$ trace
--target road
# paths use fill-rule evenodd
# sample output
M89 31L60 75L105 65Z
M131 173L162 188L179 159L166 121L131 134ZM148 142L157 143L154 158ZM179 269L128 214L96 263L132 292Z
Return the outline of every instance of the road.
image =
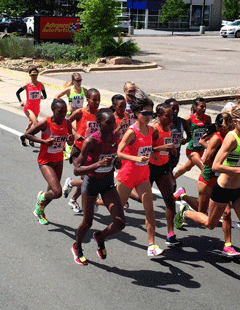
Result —
M118 93L122 93L122 87L127 80L135 81L137 85L148 93L155 94L153 93L172 92L235 87L239 87L239 71L240 67L239 63L240 43L240 39L231 38L225 39L219 36L164 36L145 37L137 36L133 38L141 49L141 53L132 58L144 61L156 62L163 68L162 70L156 69L137 71L94 72L88 73L82 73L83 79L83 85L90 87L95 87L101 89L106 89ZM70 79L71 74L62 74L57 77L65 81Z
M182 249L169 249L164 257L152 260L147 257L147 238L144 221L144 212L141 204L130 201L130 209L125 212L126 220L126 228L120 233L106 242L108 253L106 261L100 261L96 254L96 246L91 237L95 229L102 229L110 220L107 212L103 206L94 217L94 223L84 241L83 250L89 261L89 266L85 267L75 264L70 248L75 239L76 229L82 218L82 214L73 214L67 203L67 199L62 198L51 203L45 211L50 222L48 226L41 226L33 215L37 192L46 188L46 184L40 172L36 161L39 148L21 147L17 135L0 127L1 141L0 163L1 167L0 182L1 208L0 229L1 250L0 254L1 274L0 294L1 310L29 309L33 310L78 309L120 309L179 309L237 309L239 304L238 292L240 279L238 261L231 261L219 255L223 246L221 224L213 231L197 227L191 222L181 231L176 232L184 245ZM163 201L158 195L154 195L154 204L157 220L156 243L165 248L166 226ZM0 124L22 132L27 122L26 117L4 110L0 110ZM187 187L189 195L197 195L196 181L182 176L178 184ZM73 176L72 167L65 161L62 184L67 176ZM233 229L233 244L240 248L239 230Z

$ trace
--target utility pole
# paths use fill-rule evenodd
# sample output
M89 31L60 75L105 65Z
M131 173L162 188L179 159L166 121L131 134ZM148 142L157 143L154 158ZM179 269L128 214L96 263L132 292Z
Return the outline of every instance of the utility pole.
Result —
M205 14L205 0L203 0L202 13L201 19L200 34L204 34L205 32L204 16Z

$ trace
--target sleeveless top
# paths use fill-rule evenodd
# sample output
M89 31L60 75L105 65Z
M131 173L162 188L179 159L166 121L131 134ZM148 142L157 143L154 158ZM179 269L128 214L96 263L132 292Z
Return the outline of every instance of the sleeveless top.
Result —
M203 171L202 172L202 176L205 181L209 181L211 178L215 178L220 175L218 174L220 173L214 172L212 170L212 164L210 165L211 164L206 164L204 167ZM215 158L217 153L221 147L221 144L216 150L212 157L212 162L213 162ZM223 139L224 138L220 135L221 134L216 132L216 133L213 134L216 135L220 140L222 145Z
M54 142L52 146L47 146L43 144L41 144L40 148L40 152L38 158L38 163L41 164L45 164L51 162L58 162L63 160L63 150L67 139L68 131L67 124L65 118L61 125L57 125L52 122L51 117L47 117L47 126L46 130L42 132L42 139L45 139L54 138Z
M72 107L77 108L81 108L83 107L83 103L85 95L84 89L81 85L81 93L76 93L74 89L74 86L71 86L70 90L70 94L68 98L69 100L69 104L73 105L72 106Z
M82 114L81 120L78 122L77 123L77 133L81 135L86 138L88 137L99 129L96 120L96 115L89 112L88 112L87 108L81 108ZM74 144L75 144L76 148L77 146L81 151L84 140L80 141L75 140Z
M37 106L39 106L39 110L40 108L41 94L42 90L42 86L40 82L37 82L39 83L35 86L30 83L27 84L26 92L27 96L27 104L31 107L32 105Z
M236 149L231 152L225 160L224 159L223 165L228 166L235 167L239 167L240 165L240 139L238 135L237 135L235 131L231 131L230 134L232 134L236 140L237 144L237 145Z
M123 128L120 129L120 136L118 140L118 144L120 143L124 135L130 124L130 123L127 113L124 113L124 117L125 117L127 121L125 125L121 127ZM122 119L120 119L114 112L114 116L116 121L116 129L120 123L121 123Z
M102 178L114 172L114 160L117 155L117 150L118 146L117 141L117 135L115 131L114 131L112 136L112 140L107 142L101 139L99 131L98 131L94 133L93 132L92 137L97 145L95 153L88 155L87 162L88 166L97 162L105 158L106 157L112 157L113 159L111 165L106 167L100 167L96 170L95 171L88 174L91 178L92 177Z
M172 140L171 131L169 130L166 132L162 129L158 122L157 122L153 124L153 127L158 130L159 136L157 140L155 141L153 141L153 147L155 147L167 144L172 143ZM158 159L157 163L155 160L154 161L152 154L149 160L151 164L153 164L157 166L161 166L165 164L169 161L169 152L167 151L161 151L159 152L154 152L154 154Z
M196 119L195 115L191 113L191 117L190 128L192 138L188 144L187 147L187 149L191 151L200 152L204 150L204 147L200 145L199 141L202 137L210 125L207 115L204 115L203 120L201 121Z

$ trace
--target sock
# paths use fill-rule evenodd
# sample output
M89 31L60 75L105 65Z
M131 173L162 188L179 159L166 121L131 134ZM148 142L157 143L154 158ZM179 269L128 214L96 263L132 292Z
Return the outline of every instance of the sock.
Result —
M169 238L173 236L174 236L174 232L170 232L172 233L168 233L167 237Z
M225 243L224 247L225 245L226 249L227 247L231 247L232 245L232 243L230 241L229 243Z
M180 199L182 200L185 195L186 195L188 194L184 193L180 195Z

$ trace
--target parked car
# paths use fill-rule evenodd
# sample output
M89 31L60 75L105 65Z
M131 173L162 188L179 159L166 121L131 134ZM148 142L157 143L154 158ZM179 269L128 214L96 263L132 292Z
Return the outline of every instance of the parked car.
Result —
M220 31L220 35L224 37L225 38L229 37L233 37L240 38L240 20L236 20L232 22L228 22L225 26L222 27Z
M16 32L26 33L27 29L26 24L21 18L15 17L10 17L3 20L0 25L0 31L4 31L5 33Z
M34 33L34 18L32 15L31 17L27 17L22 20L26 23L27 29L27 33L32 34Z

